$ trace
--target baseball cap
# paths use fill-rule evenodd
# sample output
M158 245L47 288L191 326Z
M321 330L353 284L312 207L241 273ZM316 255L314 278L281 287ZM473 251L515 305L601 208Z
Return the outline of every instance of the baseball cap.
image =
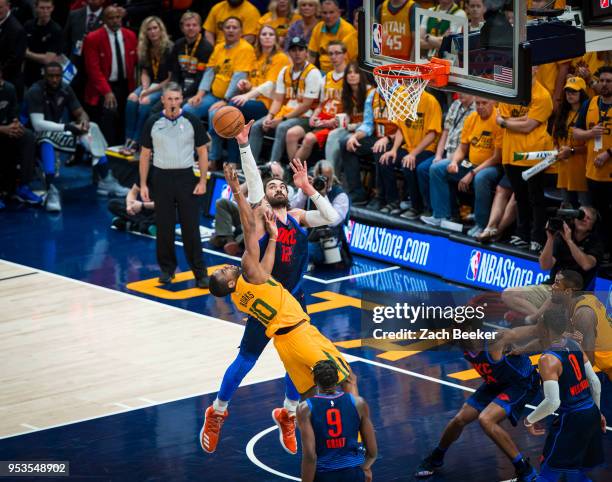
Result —
M305 40L299 36L295 36L290 39L288 47L288 50L292 50L290 49L297 47L305 49L307 48L307 44Z
M570 89L576 91L585 90L586 92L586 84L583 78L579 77L569 77L566 82L564 88L565 89Z

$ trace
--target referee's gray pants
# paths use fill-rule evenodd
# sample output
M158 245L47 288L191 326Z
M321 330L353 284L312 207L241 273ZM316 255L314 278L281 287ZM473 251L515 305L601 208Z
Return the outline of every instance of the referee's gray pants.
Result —
M153 175L153 191L157 229L156 247L158 263L162 272L171 273L175 272L177 265L175 249L175 227L178 211L178 218L181 228L184 252L190 268L197 279L206 276L206 272L201 245L199 226L200 210L200 197L192 194L199 179L194 175L192 168L184 169L164 169L154 168Z
M298 125L308 129L308 118L302 117L298 118L292 118L279 123L274 132L274 140L269 161L274 162L280 162L285 151L286 145L286 135L288 130L292 127ZM266 134L273 134L269 131L263 131L263 121L267 116L258 120L252 125L249 138L250 147L256 162L260 163L260 155L263 142L263 136Z

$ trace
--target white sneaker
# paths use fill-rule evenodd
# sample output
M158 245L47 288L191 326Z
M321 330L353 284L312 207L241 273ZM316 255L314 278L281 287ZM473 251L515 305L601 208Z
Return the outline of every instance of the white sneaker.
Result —
M537 254L538 254L542 251L543 247L541 244L535 241L531 241L529 245L529 251L533 252Z
M123 197L128 196L129 188L122 186L112 174L110 170L106 177L98 182L97 189L97 194L104 196L108 196Z
M439 227L441 224L443 219L441 218L437 218L433 216L420 216L420 220L424 223L433 226Z
M46 211L51 212L61 212L62 207L61 206L61 202L60 193L54 185L51 185L47 191L46 198L44 204Z

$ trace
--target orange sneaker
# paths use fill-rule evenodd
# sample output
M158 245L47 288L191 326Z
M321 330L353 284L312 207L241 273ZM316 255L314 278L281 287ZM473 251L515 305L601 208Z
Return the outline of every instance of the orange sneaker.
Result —
M229 414L227 410L222 414L217 413L211 404L207 409L205 413L204 423L200 432L200 443L203 450L208 453L212 453L215 452L218 442L222 425Z
M297 453L297 441L295 433L296 425L296 415L290 415L286 408L277 408L272 411L272 418L279 428L279 439L282 446L287 453L294 455Z

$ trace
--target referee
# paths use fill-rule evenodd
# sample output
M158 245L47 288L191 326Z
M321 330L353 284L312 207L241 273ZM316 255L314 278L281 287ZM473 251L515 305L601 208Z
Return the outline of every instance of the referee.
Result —
M181 87L176 82L170 82L164 87L161 101L164 108L161 113L153 115L147 120L142 133L139 167L141 197L144 202L150 202L149 191L146 183L152 154L154 168L152 179L155 196L155 205L157 230L156 245L158 263L161 271L159 282L166 284L172 281L177 264L174 245L176 216L178 209L178 216L181 227L185 255L196 280L196 287L203 289L208 288L209 280L202 253L199 228L200 211L198 197L205 194L208 165L207 151L205 146L210 140L200 120L194 116L181 110L183 99ZM193 173L194 151L197 152L198 163L201 175L199 179Z

